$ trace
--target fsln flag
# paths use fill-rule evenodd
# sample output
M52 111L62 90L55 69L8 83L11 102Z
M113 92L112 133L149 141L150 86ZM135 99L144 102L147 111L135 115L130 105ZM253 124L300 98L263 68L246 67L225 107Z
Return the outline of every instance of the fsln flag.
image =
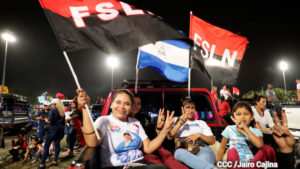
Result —
M114 53L126 51L137 48L140 46L157 41L169 39L175 39L186 38L173 28L161 19L150 12L139 9L118 0L39 0L39 1L47 16L50 23L63 50L68 52L92 47L96 47L107 53Z
M192 13L190 16L190 33L189 37L193 40L195 45L192 49L191 54L192 52L192 60L200 62L204 60L206 68L211 76L213 82L224 84L232 85L236 82L239 72L240 65L243 59L244 53L246 49L248 42L247 38L241 36L236 34L208 23L195 16ZM193 53L197 53L201 55L194 55ZM197 56L202 56L198 58Z
M137 67L138 69L142 69L146 67L149 67L155 70L168 79L175 82L183 82L187 81L188 77L189 61L189 45L185 42L178 40L167 40L163 41L160 41L142 46L139 51L139 56Z

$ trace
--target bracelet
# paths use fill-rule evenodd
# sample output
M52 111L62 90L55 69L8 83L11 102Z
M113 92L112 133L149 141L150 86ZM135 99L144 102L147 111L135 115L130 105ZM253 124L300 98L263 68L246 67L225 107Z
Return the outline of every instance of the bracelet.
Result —
M82 131L83 133L83 134L87 135L91 135L95 133L94 129L92 132L88 133L86 133Z
M160 130L159 131L163 129L161 128L156 128L156 130Z

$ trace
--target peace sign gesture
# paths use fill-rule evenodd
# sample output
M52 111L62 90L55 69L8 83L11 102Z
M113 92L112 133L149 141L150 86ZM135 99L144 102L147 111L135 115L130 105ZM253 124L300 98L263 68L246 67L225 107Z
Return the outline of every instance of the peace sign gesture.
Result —
M183 107L182 108L181 106L182 114L180 117L179 122L182 126L187 120L187 114Z
M164 129L169 130L170 130L172 126L174 123L174 119L173 118L175 111L172 111L171 116L168 109L167 114L166 121L165 122Z
M159 109L159 113L157 121L157 126L156 127L161 129L163 127L165 120L164 111L164 107L163 109Z
M278 146L279 147L279 151L283 153L289 153L293 151L295 143L295 139L288 127L288 123L285 112L283 110L282 115L282 123L281 125L280 120L276 112L274 110L274 121L275 125L273 129L273 136L274 140Z
M236 125L237 130L241 133L245 133L245 130L248 129L248 126L244 123L242 121L238 120L231 116L230 116L232 120Z

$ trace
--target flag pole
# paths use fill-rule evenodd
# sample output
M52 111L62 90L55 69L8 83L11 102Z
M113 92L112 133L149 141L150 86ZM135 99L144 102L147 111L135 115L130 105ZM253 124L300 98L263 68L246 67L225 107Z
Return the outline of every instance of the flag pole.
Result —
M191 86L191 59L192 61L191 54L191 46L190 44L189 51L189 68L188 83L188 97L191 98L190 94ZM190 16L192 13L192 11L190 11ZM190 30L189 33L191 32Z
M76 84L78 89L81 88L76 74L71 63L67 54L66 51L63 51L63 53L70 69ZM99 133L98 133L93 121L92 116L91 116L89 108L87 104L85 104L85 107L86 109L91 122L91 123L93 126L97 139L100 140L100 138Z
M137 55L136 70L135 85L135 93L137 93L138 81L138 75L139 71L138 67L140 52L140 48L139 46Z

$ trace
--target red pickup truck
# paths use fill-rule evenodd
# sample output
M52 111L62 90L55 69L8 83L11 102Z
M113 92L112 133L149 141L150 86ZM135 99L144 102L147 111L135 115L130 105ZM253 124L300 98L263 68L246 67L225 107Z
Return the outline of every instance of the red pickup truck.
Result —
M181 104L180 100L188 95L188 88L139 88L137 92L141 98L142 102L142 108L141 113L147 113L151 118L151 124L155 127L156 125L157 115L160 108L165 108L165 110L175 111L175 116L181 116ZM211 128L217 140L221 140L221 133L225 126L223 126L220 120L215 104L213 103L212 96L208 90L203 88L191 88L190 92L191 98L195 101L197 114L195 117L205 121ZM69 169L74 169L83 168L84 165L91 153L86 146L81 152L80 155L75 158L71 165ZM109 115L111 111L110 108L111 101L116 91L117 90L112 90L108 95L102 111L101 116ZM134 92L134 88L127 88L131 91Z

